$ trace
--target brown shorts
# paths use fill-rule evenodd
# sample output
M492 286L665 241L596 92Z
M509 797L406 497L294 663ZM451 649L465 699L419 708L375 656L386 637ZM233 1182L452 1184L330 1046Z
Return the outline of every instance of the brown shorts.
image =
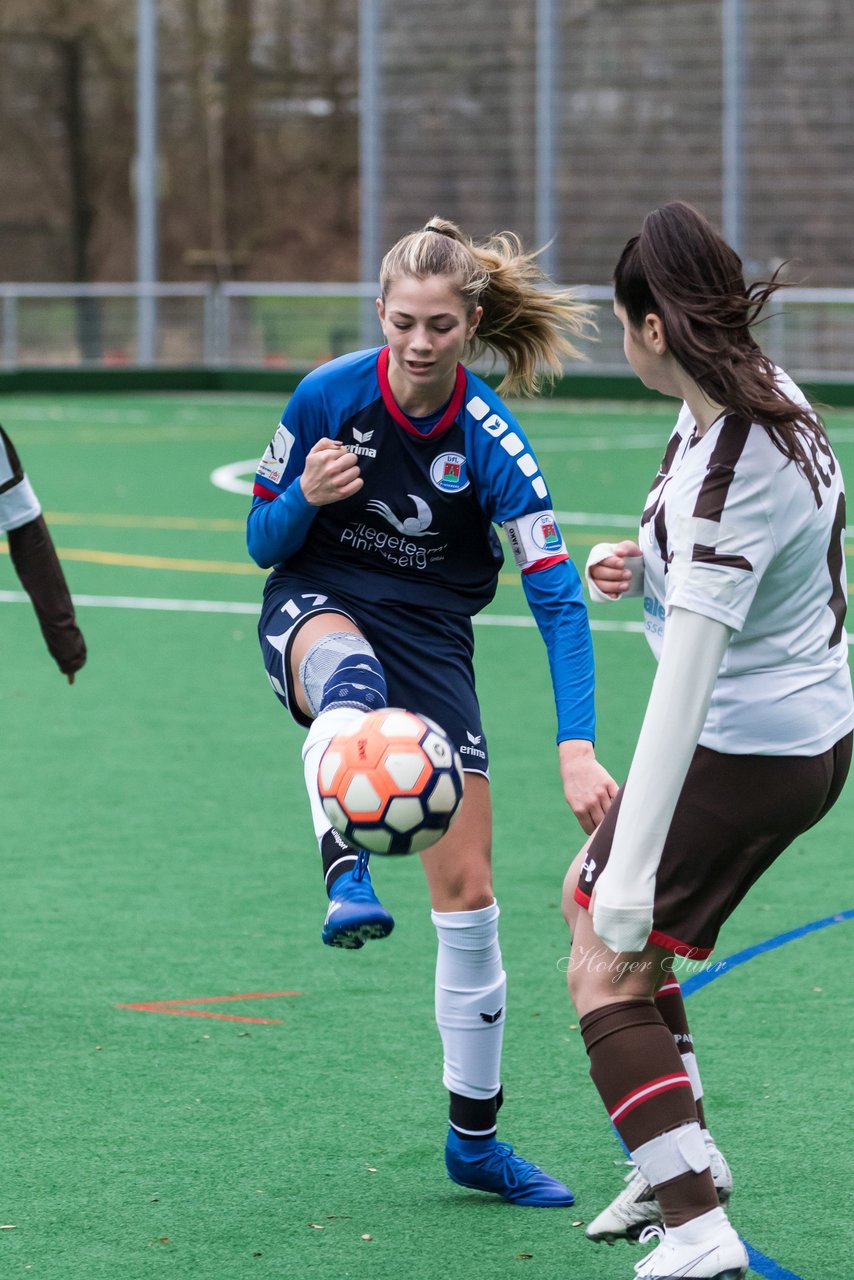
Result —
M837 800L847 777L852 753L851 732L828 751L815 757L724 755L698 745L679 797L657 871L651 941L670 951L694 959L705 959L714 947L720 929L753 884L799 835L819 821ZM574 899L587 909L595 882L608 860L622 794L622 788L590 843Z

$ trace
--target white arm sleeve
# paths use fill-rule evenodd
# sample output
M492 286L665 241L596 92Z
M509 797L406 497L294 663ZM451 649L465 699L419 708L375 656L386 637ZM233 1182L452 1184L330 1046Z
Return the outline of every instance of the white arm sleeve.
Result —
M590 575L590 568L615 553L615 544L603 542L594 545L589 554L585 566L585 579L591 601L597 603L614 603L612 597L602 592L595 584ZM631 581L627 589L620 595L619 599L642 596L644 591L644 572L643 555L625 557L625 564L631 574Z
M595 933L613 951L638 952L645 946L651 931L656 874L675 807L707 714L718 673L732 632L725 624L678 607L668 614L660 660L622 798L609 860L596 885L593 918Z

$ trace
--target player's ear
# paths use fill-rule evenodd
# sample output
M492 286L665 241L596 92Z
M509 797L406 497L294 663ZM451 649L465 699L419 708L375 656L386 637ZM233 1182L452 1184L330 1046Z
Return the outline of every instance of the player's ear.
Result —
M385 315L383 299L379 297L375 300L376 304L377 312L381 325L385 320Z
M645 337L652 350L657 354L661 355L665 353L667 348L666 334L662 318L655 313L648 313L644 318L643 328Z
M467 331L467 340L471 340L475 333L479 324L483 314L483 310L482 306L477 306L471 316L469 320Z

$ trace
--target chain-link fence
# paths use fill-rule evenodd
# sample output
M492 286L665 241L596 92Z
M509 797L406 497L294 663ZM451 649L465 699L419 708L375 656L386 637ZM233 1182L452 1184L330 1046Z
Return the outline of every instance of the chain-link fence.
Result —
M375 63L379 78L381 174L377 210L380 243L389 243L436 211L458 220L474 234L510 226L532 243L542 228L552 228L554 273L564 281L606 284L620 249L650 208L678 197L702 208L737 246L751 274L762 275L791 259L789 277L808 287L854 285L854 238L850 233L854 163L854 6L847 0L523 0L434 0L428 24L416 0L369 0L378 10Z
M854 289L854 238L850 233L854 163L854 6L847 0L464 0L336 0L205 0L167 5L159 0L159 204L161 280L147 300L128 286L4 286L0 341L2 365L157 363L310 365L351 345L379 340L370 298L381 255L396 238L440 212L477 237L510 227L530 246L546 246L543 262L560 282L606 291L620 249L648 210L669 199L684 198L700 206L739 249L751 278L765 277L787 261L786 278L801 291L776 300L764 329L764 344L794 371L854 377L852 300L848 293L804 293L803 289ZM0 274L23 281L133 278L132 188L134 40L128 11L94 43L91 28L73 29L73 5L61 30L28 21L25 0L10 0L0 16L0 158L5 174L0 206ZM615 331L605 305L592 367L622 366ZM274 279L344 283L266 285ZM88 0L92 14L109 0Z

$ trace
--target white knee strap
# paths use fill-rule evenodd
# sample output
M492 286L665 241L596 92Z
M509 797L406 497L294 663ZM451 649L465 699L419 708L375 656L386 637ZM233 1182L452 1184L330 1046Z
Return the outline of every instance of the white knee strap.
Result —
M666 1183L688 1172L700 1173L709 1168L710 1161L709 1152L698 1123L693 1122L661 1134L631 1152L631 1158L643 1175L644 1179L653 1187Z

